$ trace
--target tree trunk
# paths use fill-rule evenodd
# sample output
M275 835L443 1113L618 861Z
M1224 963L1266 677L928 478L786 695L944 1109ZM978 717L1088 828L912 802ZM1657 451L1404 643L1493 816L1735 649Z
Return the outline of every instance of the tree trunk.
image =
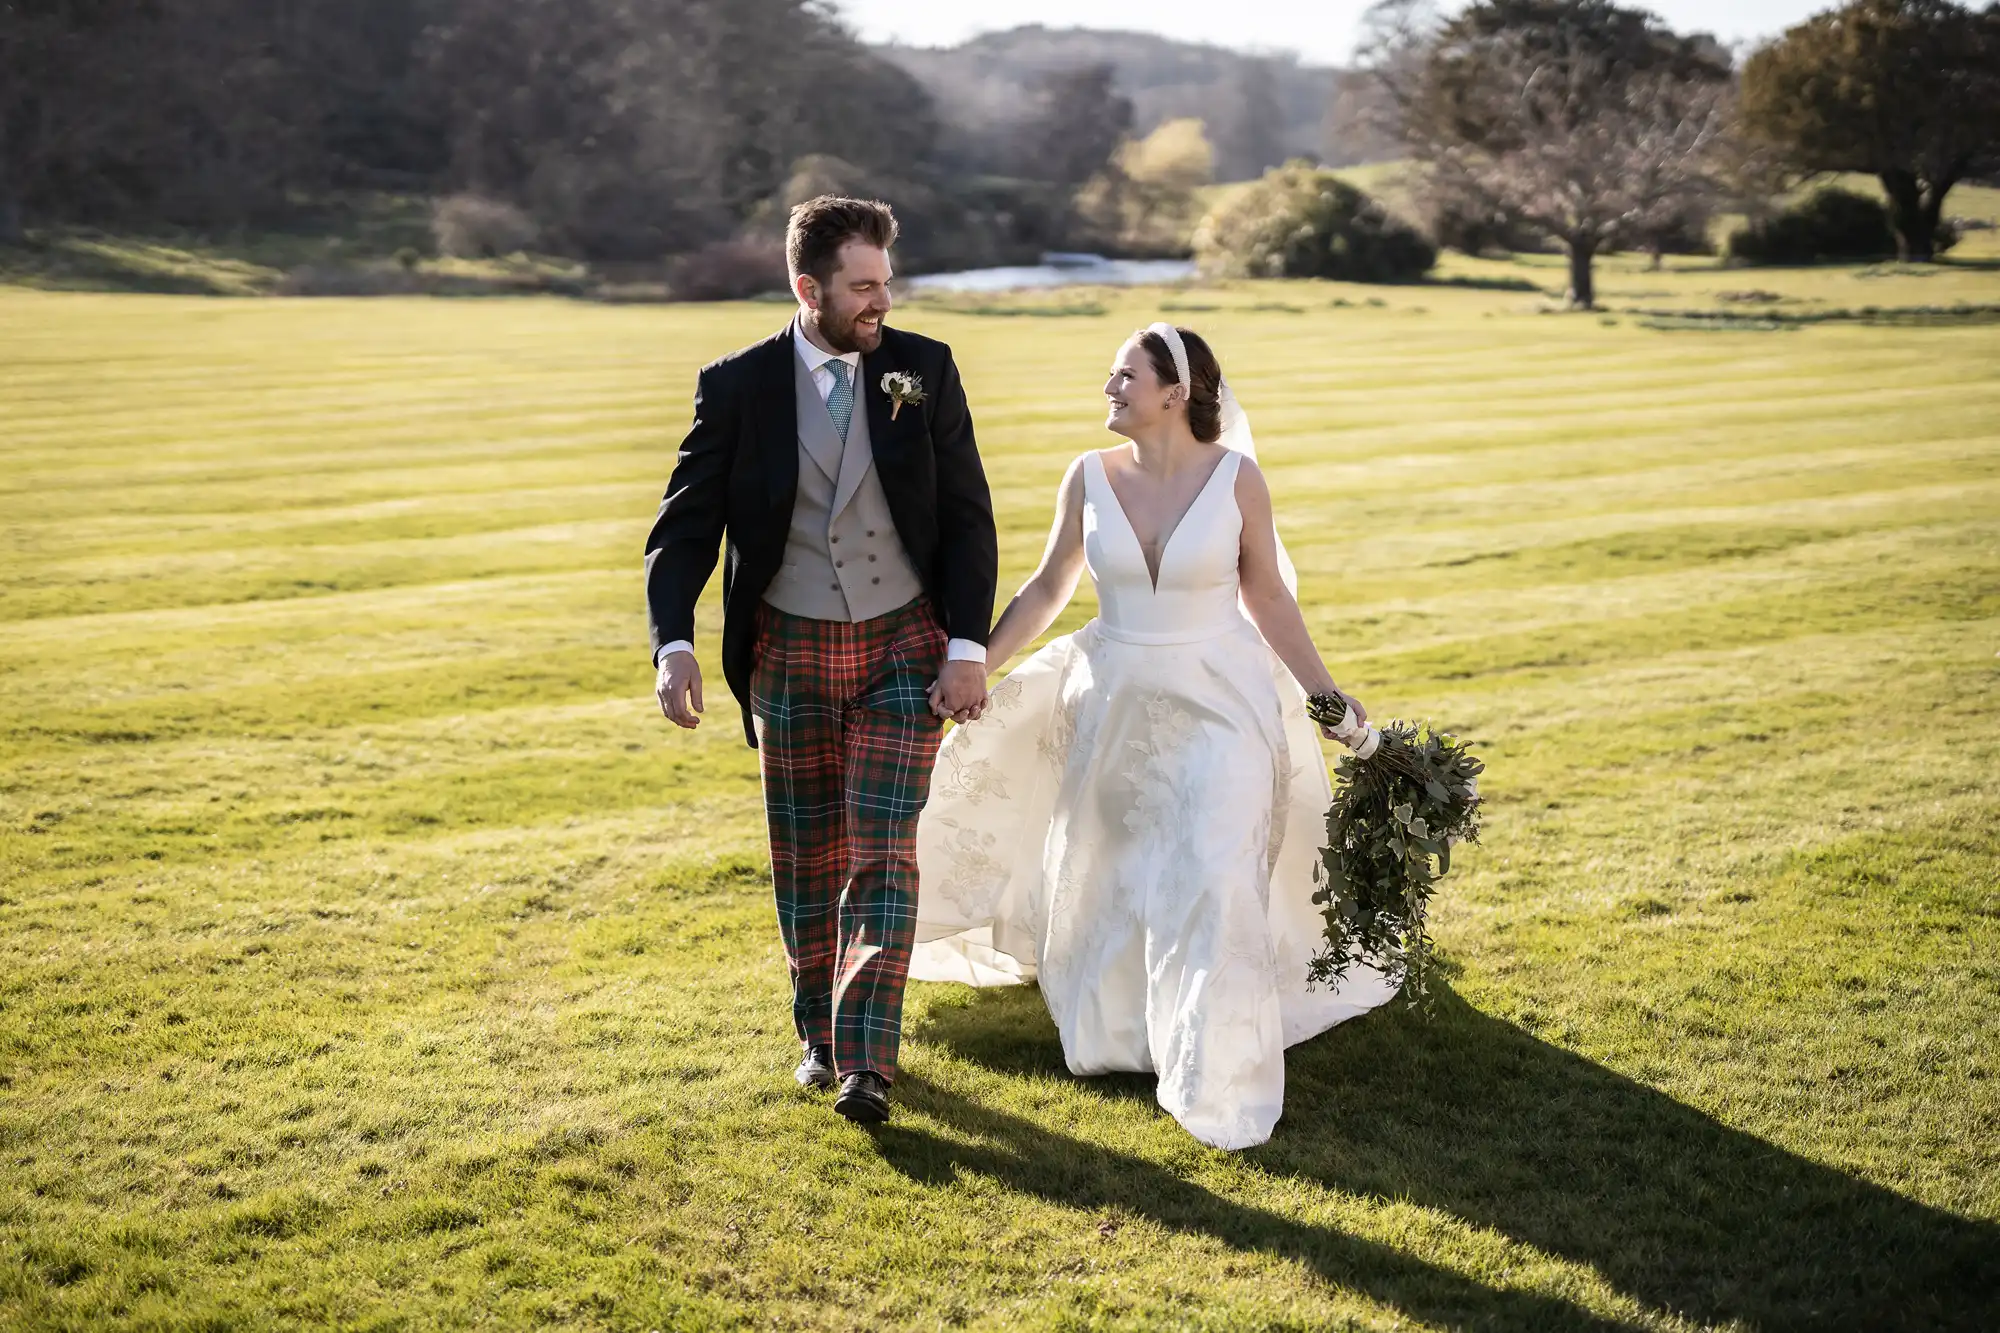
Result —
M1593 273L1594 245L1586 241L1571 240L1565 243L1569 258L1570 278L1568 301L1571 308L1581 310L1594 310L1594 288Z
M1921 209L1927 243L1928 257L1935 261L1937 253L1937 240L1942 214L1942 208L1945 197L1956 181L1955 175L1931 181L1925 188Z
M20 245L26 241L19 196L14 187L15 174L12 168L6 111L5 106L0 106L0 245Z
M1879 178L1890 202L1890 221L1896 236L1899 259L1908 262L1932 262L1937 211L1924 208L1923 192L1915 174L1904 169L1881 171Z
M0 163L0 245L20 245L25 243L26 237L18 198L11 186L10 178L4 163Z

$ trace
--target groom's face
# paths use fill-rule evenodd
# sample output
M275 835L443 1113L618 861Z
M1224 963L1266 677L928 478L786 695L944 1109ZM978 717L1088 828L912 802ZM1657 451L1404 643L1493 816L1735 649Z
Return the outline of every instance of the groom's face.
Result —
M825 343L837 352L871 353L881 343L883 320L894 305L890 287L893 274L887 251L860 240L850 240L841 247L833 274L823 283L807 275L798 279L799 294Z

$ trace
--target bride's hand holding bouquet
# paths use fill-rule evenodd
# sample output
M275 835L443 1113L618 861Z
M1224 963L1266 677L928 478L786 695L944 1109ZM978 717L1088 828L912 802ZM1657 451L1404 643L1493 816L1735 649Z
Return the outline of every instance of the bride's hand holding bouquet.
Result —
M1484 766L1462 741L1428 726L1393 720L1383 729L1369 725L1359 703L1335 691L1311 695L1307 711L1323 733L1351 750L1339 759L1314 901L1322 906L1327 947L1310 965L1314 983L1337 983L1357 960L1402 977L1405 995L1413 1004L1425 999L1432 947L1426 928L1428 902L1435 881L1449 871L1454 844L1477 841L1480 820L1477 778Z

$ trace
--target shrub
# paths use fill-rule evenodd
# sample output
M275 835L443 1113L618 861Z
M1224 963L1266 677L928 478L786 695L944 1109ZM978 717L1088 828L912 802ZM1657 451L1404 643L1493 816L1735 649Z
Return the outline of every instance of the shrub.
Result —
M1196 230L1195 249L1203 270L1220 275L1255 277L1315 277L1362 282L1404 282L1418 279L1435 264L1436 248L1416 230L1390 215L1377 201L1328 172L1299 160L1275 169L1209 213Z
M1553 249L1544 235L1489 206L1481 207L1476 201L1445 197L1434 197L1424 200L1427 228L1437 244L1473 256L1495 253L1543 253Z
M767 236L746 236L735 239L715 242L677 258L670 267L668 285L676 299L692 301L732 300L785 291L788 277L782 242Z
M458 194L438 200L433 208L432 227L439 253L461 259L496 258L529 248L539 236L536 224L524 211L506 202L473 194Z
M1704 205L1694 204L1681 210L1648 228L1640 229L1620 238L1620 247L1654 255L1713 255L1715 247L1709 233L1712 211Z
M1830 187L1817 192L1787 210L1738 230L1729 237L1727 253L1730 260L1750 264L1804 264L1827 261L1877 259L1895 255L1897 247L1886 207L1878 201L1850 191Z

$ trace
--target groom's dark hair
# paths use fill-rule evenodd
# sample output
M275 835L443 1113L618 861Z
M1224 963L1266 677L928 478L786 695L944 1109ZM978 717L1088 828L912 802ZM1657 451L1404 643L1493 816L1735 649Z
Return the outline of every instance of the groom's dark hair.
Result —
M808 274L824 285L837 269L840 248L850 240L858 240L887 251L896 241L900 228L888 203L824 194L797 205L790 213L786 239L786 257L792 274Z

